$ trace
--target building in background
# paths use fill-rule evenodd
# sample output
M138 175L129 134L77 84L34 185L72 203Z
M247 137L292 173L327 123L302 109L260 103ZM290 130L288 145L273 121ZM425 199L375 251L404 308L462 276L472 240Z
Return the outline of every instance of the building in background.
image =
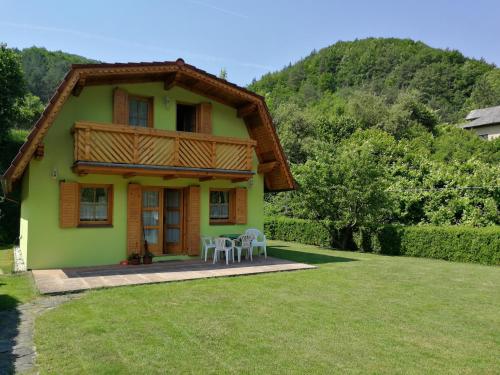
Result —
M492 107L472 110L466 117L467 123L461 125L462 128L475 131L478 136L486 140L492 140L500 136L500 106Z

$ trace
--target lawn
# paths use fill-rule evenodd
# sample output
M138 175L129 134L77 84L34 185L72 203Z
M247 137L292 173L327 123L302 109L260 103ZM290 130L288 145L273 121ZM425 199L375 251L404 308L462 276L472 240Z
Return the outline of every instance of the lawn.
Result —
M499 372L500 328L500 268L423 259L334 251L293 243L273 242L270 255L317 264L318 269L260 275L127 287L94 291L46 313L37 319L35 337L38 354L37 362L42 374L141 374L170 373L230 374L248 373L276 374L309 373L491 374Z
M26 273L17 275L11 274L13 262L13 251L11 246L0 246L0 311L14 308L18 305L27 302L32 299L35 295L32 278L30 274Z

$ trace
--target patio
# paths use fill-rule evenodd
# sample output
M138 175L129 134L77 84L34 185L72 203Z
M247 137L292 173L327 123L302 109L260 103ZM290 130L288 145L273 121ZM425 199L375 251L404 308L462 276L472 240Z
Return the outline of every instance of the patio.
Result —
M214 264L197 259L190 260L157 262L150 265L127 266L113 265L92 267L34 270L32 272L37 288L41 294L53 294L80 291L90 289L103 288L119 286L180 281L208 278L234 276L286 271L313 269L317 267L308 264L270 257L255 257L253 262L245 261L241 263L235 262L228 265L222 262Z

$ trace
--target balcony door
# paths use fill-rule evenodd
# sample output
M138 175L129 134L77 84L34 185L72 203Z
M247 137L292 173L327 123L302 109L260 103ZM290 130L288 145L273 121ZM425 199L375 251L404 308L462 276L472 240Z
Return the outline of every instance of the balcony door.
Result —
M163 255L163 243L162 239L163 233L163 188L147 187L143 187L142 192L142 219L144 240L147 242L148 250L157 255Z
M165 189L164 212L165 212L164 219L164 249L167 254L179 254L183 253L183 228L184 218L183 189L172 189L168 188Z

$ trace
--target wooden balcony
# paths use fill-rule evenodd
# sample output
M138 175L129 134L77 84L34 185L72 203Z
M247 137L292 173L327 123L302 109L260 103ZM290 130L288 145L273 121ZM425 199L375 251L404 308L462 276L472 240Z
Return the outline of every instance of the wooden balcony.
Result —
M74 142L74 171L82 175L90 173L113 174L121 174L128 178L137 175L145 175L162 176L166 179L170 178L185 177L205 179L218 178L224 178L234 180L245 180L251 178L254 173L252 169L252 156L257 141L225 137L220 137L204 134L169 131L112 124L78 122L73 126Z

